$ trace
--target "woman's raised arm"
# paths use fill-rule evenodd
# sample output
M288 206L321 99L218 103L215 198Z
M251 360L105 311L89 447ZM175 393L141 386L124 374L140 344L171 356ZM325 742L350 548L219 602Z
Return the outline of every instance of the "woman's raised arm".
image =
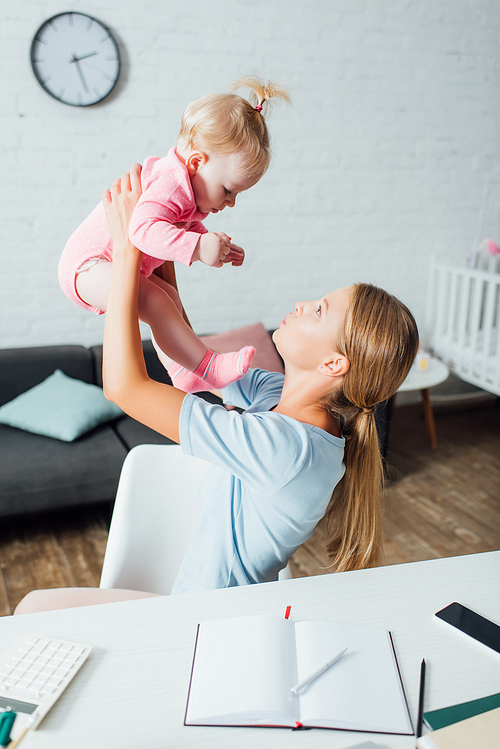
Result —
M179 420L182 403L187 394L175 388L149 379L145 365L140 334L138 311L138 296L142 253L129 241L128 228L133 210L141 193L140 165L136 164L120 179L115 181L111 189L104 192L103 201L109 230L113 243L112 275L105 321L103 357L103 387L105 395L132 417L171 439L179 443Z

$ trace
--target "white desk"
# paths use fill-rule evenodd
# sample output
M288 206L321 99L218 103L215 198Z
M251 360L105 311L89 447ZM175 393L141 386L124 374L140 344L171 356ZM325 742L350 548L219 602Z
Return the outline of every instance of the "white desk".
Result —
M422 656L427 659L426 711L500 691L500 656L432 617L435 611L456 600L500 623L500 551L333 575L327 575L190 595L148 599L0 619L0 654L2 658L25 633L32 632L94 644L90 658L36 732L27 736L20 745L21 749L161 749L182 747L212 749L258 747L308 747L347 747L371 739L381 749L414 749L414 738L408 737L323 730L295 731L275 729L184 727L183 722L196 627L199 620L260 613L282 616L290 603L294 620L313 618L379 626L392 631L413 720L417 712L419 669Z

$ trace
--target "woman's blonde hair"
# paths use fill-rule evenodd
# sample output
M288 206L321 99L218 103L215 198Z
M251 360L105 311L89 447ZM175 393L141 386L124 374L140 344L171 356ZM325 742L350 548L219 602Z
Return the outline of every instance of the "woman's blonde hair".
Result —
M343 420L345 475L334 490L325 518L330 537L327 548L336 572L374 566L379 562L382 549L382 498L384 475L375 421L375 406L393 396L407 376L418 350L418 331L414 318L406 306L395 297L372 285L363 283L354 285L342 333L336 346L337 350L349 360L350 366L343 378L342 386L326 398L324 404L329 411Z
M209 94L188 105L183 115L178 140L186 146L205 149L210 152L225 155L240 152L244 154L245 177L261 179L269 165L270 154L269 136L264 114L276 99L290 103L289 96L284 88L270 82L266 84L257 77L248 76L233 82L230 94ZM250 89L249 101L233 92L241 88Z

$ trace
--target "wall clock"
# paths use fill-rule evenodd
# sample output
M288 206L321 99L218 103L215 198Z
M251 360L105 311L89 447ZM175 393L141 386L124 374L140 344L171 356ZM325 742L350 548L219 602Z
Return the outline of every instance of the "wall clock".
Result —
M54 16L43 23L34 36L31 48L31 63L35 76L45 91L63 103L75 106L89 106L103 100L113 89L118 79L120 70L120 60L118 46L110 31L100 22L88 15L76 12L65 12Z

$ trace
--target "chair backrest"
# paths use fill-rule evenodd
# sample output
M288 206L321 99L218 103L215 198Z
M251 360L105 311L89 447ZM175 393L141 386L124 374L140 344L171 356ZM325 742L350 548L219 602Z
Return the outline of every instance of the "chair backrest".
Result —
M100 584L101 588L120 588L144 591L161 594L169 594L181 564L191 531L199 513L198 486L209 465L206 461L185 455L179 446L149 445L138 445L129 452L122 467L108 539Z
M104 560L100 584L100 588L117 588L143 591L160 594L170 594L182 562L189 538L200 511L198 487L210 463L184 454L180 446L150 445L140 445L133 448L125 458L120 476ZM279 574L280 581L292 577L288 564Z

